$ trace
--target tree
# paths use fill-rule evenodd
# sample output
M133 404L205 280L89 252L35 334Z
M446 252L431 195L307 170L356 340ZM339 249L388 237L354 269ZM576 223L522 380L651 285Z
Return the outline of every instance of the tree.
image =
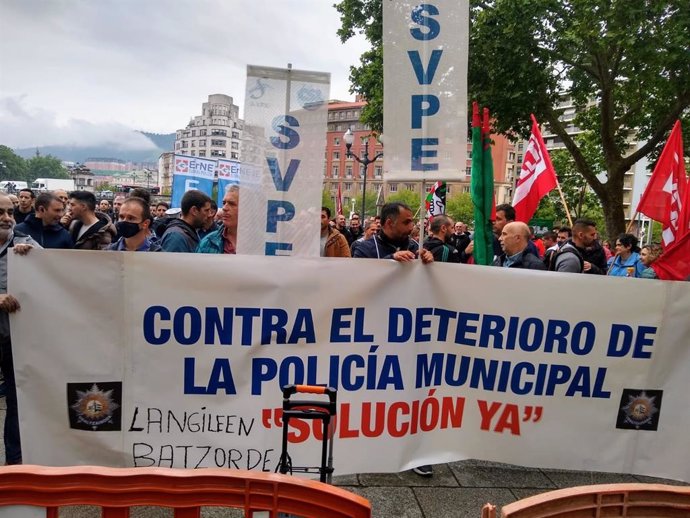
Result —
M336 216L335 204L328 189L322 189L322 206L328 207L331 211L332 216Z
M683 0L658 1L652 0L602 2L598 0L471 0L471 18L469 79L470 97L489 107L495 119L495 130L510 136L529 134L531 112L561 139L572 158L576 169L598 197L603 208L608 235L616 235L624 230L623 185L625 172L640 159L658 151L676 119L687 113L690 105L690 69L687 56L687 43L690 39L690 10ZM335 6L341 14L342 26L338 33L344 41L358 31L364 32L375 50L380 47L381 0L343 0ZM579 113L571 123L589 133L601 154L605 175L598 177L596 164L589 161L580 144L567 133L567 122L561 121L560 99L566 88ZM375 51L363 55L360 66L351 68L352 89L375 100L380 92L368 75L381 68ZM382 112L372 109L364 121L375 127L382 122ZM627 144L631 139L643 143L632 151Z
M16 155L12 149L4 145L0 145L0 180L16 180L25 181L27 169L25 160L18 155Z
M474 211L470 193L463 192L448 197L446 204L446 213L455 221L461 221L469 225L474 220Z
M414 191L407 189L402 189L392 194L387 197L386 202L400 202L405 204L410 207L413 213L418 219L419 215L418 213L421 203L420 194Z
M43 156L37 155L26 161L27 167L27 176L32 182L37 178L58 178L69 179L70 177L66 170L59 159L50 155Z
M366 217L376 215L378 212L376 202L377 196L377 192L371 189L367 189L366 204L365 209L365 213ZM355 205L355 212L361 213L362 203L362 198L361 194L354 197ZM349 206L345 207L344 205L343 209L345 213L349 215L351 211L351 207Z
M572 156L568 151L561 149L550 152L551 159L557 174L560 186L567 204L570 215L573 221L578 218L587 218L603 223L604 217L600 202L587 183L577 170ZM553 189L548 196L543 198L535 214L535 218L552 219L568 224L566 212L557 189ZM583 145L583 150L588 148Z

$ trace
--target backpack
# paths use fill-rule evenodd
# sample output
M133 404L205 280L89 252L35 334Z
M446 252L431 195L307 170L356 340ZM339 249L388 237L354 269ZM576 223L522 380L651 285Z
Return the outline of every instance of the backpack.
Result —
M580 273L584 272L584 260L581 253L579 251L571 242L567 242L556 252L551 255L551 259L548 265L548 271L556 271L556 265L559 257L563 254L569 254L567 253L575 254L579 260L580 266Z

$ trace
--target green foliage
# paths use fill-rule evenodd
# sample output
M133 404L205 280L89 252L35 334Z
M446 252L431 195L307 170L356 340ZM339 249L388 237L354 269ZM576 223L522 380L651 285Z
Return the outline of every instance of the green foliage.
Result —
M379 132L383 131L383 90L382 7L382 0L343 0L334 5L341 17L341 27L337 33L343 43L357 33L363 33L373 47L360 56L360 65L350 68L351 93L357 93L363 95L367 100L367 105L362 111L361 120L375 131Z
M474 210L470 193L461 192L447 197L446 204L446 213L456 222L460 221L470 225L473 221L474 217Z
M372 189L368 188L366 198L365 216L375 216L378 212L376 204L377 192ZM361 217L362 207L362 195L354 196L355 204L355 212L360 213ZM351 210L351 204L343 207L344 214L349 217ZM363 216L361 219L363 220Z
M572 155L565 150L554 150L550 154L572 220L582 217L602 222L599 228L603 231L605 227L601 204L583 177L577 170ZM550 194L543 198L535 215L538 218L552 219L563 224L568 224L566 212L557 189L553 189ZM590 152L592 163L596 162L596 151L585 142L586 137L582 137L582 149Z
M0 145L0 173L0 180L14 180L27 181L27 170L26 161L18 155L16 155L12 149L4 145Z
M496 131L512 136L529 134L531 112L563 141L571 157L574 168L596 195L603 210L608 234L615 235L624 230L623 183L625 171L646 155L654 156L663 144L675 120L688 114L690 103L690 68L688 64L687 43L690 39L690 12L686 0L615 2L596 0L535 0L493 1L471 0L469 75L470 98L491 109ZM335 7L341 15L340 37L344 41L356 33L364 33L373 47L361 57L360 66L351 68L352 89L370 100L364 121L377 129L382 126L382 0L341 0ZM584 140L570 138L566 124L559 119L563 112L558 106L560 94L567 88L580 114L571 122L585 131ZM625 143L631 136L645 143L631 153ZM580 209L584 214L591 209L585 189ZM598 174L606 171L607 179L603 183ZM588 146L598 151L592 155Z
M32 181L38 178L52 178L69 179L70 176L58 158L50 155L44 156L36 156L26 161L27 167L27 177Z
M385 202L400 202L405 204L409 206L414 214L417 214L417 220L419 216L418 212L421 204L421 194L417 192L410 190L406 189L402 189L393 194L389 195Z
M322 194L322 202L321 206L325 206L329 208L331 212L332 215L336 215L335 204L328 189L323 189Z

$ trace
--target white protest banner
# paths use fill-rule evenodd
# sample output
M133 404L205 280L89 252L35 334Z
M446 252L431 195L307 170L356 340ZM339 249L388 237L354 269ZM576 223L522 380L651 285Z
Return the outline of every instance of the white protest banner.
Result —
M265 255L318 256L322 181L326 140L327 105L330 83L330 74L326 73L252 66L247 66L247 87L244 112L245 122L242 147L243 168L261 167L261 182L255 186L241 185L239 204L237 254Z
M469 2L465 0L434 0L425 3L397 0L383 2L384 102L384 133L385 157L384 176L386 180L461 180L465 177L467 138L467 81L469 22Z
M690 392L689 284L444 264L402 264L392 261L45 250L34 250L26 258L10 254L9 290L23 306L11 321L24 461L31 464L202 467L220 466L275 471L281 442L281 387L286 384L327 384L339 390L334 459L336 473L401 471L418 465L475 458L541 467L635 473L690 481L687 396ZM316 424L299 420L289 434L294 465L318 465L320 449Z
M216 161L202 158L175 154L174 161L171 203L172 207L180 207L182 196L189 190L195 189L201 191L210 196L211 196L215 173Z

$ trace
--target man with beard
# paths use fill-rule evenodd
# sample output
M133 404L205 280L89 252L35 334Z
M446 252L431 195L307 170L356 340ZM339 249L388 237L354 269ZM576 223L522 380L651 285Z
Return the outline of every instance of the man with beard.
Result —
M73 191L69 196L69 203L72 220L69 228L69 232L74 242L74 249L101 250L107 247L115 239L117 231L109 216L101 212L95 212L96 200L94 193L86 191Z
M572 238L561 246L553 262L553 269L560 272L581 273L586 273L591 267L591 263L585 262L585 258L586 249L592 246L597 237L597 232L596 225L593 221L585 219L579 219L575 221L572 230Z
M207 221L211 212L211 198L204 193L198 190L188 190L183 196L181 200L181 217L171 220L161 238L161 248L167 252L179 252L194 253L199 243L199 237L197 231L203 228Z
M450 244L450 238L454 229L452 220L444 214L441 214L433 217L429 227L430 235L424 243L424 248L430 251L433 255L435 262L446 262L457 263L461 262L461 256L457 249Z
M459 253L462 254L470 243L471 241L470 235L467 231L467 225L462 222L456 222L454 226L454 231L451 235L449 239L449 243L458 250Z
M350 225L348 229L350 233L350 239L347 241L350 246L364 235L364 230L362 227L360 218L359 213L353 212L350 217Z
M364 258L392 259L401 262L410 262L420 257L424 263L433 263L433 255L429 251L424 249L420 251L417 243L410 238L414 226L413 213L407 205L399 202L392 202L383 206L381 213L381 230L372 239L362 242L355 251L355 257Z
M336 228L331 228L329 224L331 215L329 207L322 207L321 212L320 254L321 257L351 257L350 250L347 240L344 235L339 232Z
M21 309L19 303L11 294L7 294L7 255L11 247L16 254L25 255L31 248L41 248L30 236L15 231L15 221L13 217L15 209L13 203L7 195L0 193L0 367L4 376L6 395L6 409L4 431L5 457L7 464L22 464L22 459L17 404L16 389L12 355L9 314Z
M35 207L35 213L27 216L23 223L17 225L16 231L30 236L44 248L59 249L69 249L73 248L73 241L68 231L60 224L60 220L63 215L64 207L63 202L51 193L42 193L36 198Z

